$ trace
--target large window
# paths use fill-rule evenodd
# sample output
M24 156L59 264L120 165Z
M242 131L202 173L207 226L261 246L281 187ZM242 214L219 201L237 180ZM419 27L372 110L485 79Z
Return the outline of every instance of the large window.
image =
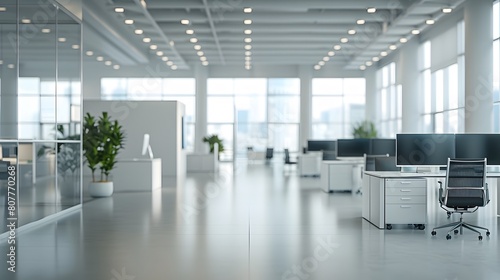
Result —
M379 96L379 122L380 131L379 136L382 137L395 137L397 133L401 131L402 127L402 91L401 86L396 86L396 67L395 63L390 63L390 64L377 71L377 92Z
M268 147L272 147L277 151L287 148L295 152L298 148L298 129L300 118L299 110L300 94L300 79L287 79L243 78L239 79L225 78L213 78L207 80L207 132L211 134L215 133L224 139L226 151L222 154L223 158L230 159L234 156L233 146L236 146L236 155L244 155L249 146L256 150L264 150Z
M101 98L105 100L166 100L179 101L185 105L185 119L186 151L194 151L195 123L195 98L196 90L195 79L191 78L101 78Z
M329 139L348 138L352 137L352 128L357 123L365 120L365 78L314 78L312 82L312 139Z
M500 133L500 5L497 0L493 5L493 126L494 132Z
M445 39L440 38L432 39L436 42L426 41L421 48L421 64L420 68L422 84L424 91L423 131L427 132L444 133L456 133L464 131L464 119L465 115L464 102L464 41L463 37L464 29L464 24L462 20L453 28L443 34ZM443 59L442 51L443 48L454 55ZM455 45L449 47L449 40ZM437 41L437 46L433 46ZM433 53L436 50L437 54Z

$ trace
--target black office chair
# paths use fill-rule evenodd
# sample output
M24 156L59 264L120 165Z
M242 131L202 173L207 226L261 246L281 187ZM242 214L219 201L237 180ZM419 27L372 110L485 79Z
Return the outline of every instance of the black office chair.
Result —
M463 222L463 213L474 213L479 207L483 207L489 203L489 195L488 186L486 182L486 159L448 159L445 188L442 187L442 182L439 181L440 186L439 191L439 201L441 208L450 213L460 213L460 221L441 226L435 227L431 233L434 237L436 234L436 229L451 227L446 236L446 239L451 239L451 232L463 234L463 227L479 234L478 238L482 241L482 235L477 229L486 230L486 236L490 236L490 231L486 228L470 224Z
M288 149L284 149L285 156L284 159L285 166L288 165L294 165L298 163L295 161L291 161L291 160L290 156L289 151Z
M266 151L266 160L269 160L273 158L273 153L274 149L272 148L267 148Z

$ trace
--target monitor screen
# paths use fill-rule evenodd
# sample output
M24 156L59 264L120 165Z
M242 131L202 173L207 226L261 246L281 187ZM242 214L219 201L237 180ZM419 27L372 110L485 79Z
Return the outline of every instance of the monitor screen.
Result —
M456 158L487 158L487 165L500 165L500 134L456 134L455 137L456 152L455 155Z
M447 158L455 158L455 134L397 134L396 139L396 164L399 166L409 166L413 165L420 166L447 166Z
M370 139L337 139L337 157L361 157L365 154L370 154Z
M335 151L336 149L336 141L334 140L308 140L307 149L309 151Z
M376 139L371 139L371 150L370 154L373 155L383 155L387 154L390 156L395 156L396 150L396 140L394 139L380 139L374 138Z

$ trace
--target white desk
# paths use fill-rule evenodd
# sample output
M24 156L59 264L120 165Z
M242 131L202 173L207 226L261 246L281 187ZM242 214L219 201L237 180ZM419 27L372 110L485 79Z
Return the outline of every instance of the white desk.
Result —
M150 191L160 189L162 184L162 162L161 158L157 158L153 159L124 159L118 160L115 168L112 172L113 178L113 186L115 192L124 191Z
M214 172L218 170L218 159L216 153L191 153L186 155L186 168L187 172Z
M300 176L319 176L321 172L322 153L320 151L319 153L315 153L299 154L297 158L297 163L298 171Z
M361 169L364 163L364 158L357 159L344 160L322 161L321 170L321 187L325 192L340 191L352 191L358 189L361 185Z
M377 171L365 171L363 178L363 200L362 217L380 229L386 228L391 229L393 224L419 224L422 230L426 222L427 212L427 178L444 178L447 173L443 171L436 173L409 173ZM499 178L500 173L487 173L487 178ZM497 191L497 198L500 202L500 192ZM497 214L500 215L500 207L497 207ZM429 203L439 203L437 201ZM497 187L499 180L497 179Z

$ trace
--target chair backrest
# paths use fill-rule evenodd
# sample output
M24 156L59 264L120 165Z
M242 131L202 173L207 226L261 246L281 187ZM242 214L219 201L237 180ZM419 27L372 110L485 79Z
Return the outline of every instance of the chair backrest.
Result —
M286 147L284 150L285 156L284 161L285 159L285 163L290 163L290 156L289 151Z
M375 166L375 160L378 158L386 158L389 156L388 154L384 155L369 155L365 154L364 157L365 162L364 166L364 170L367 171L376 171Z
M400 171L400 169L396 164L396 160L395 156L390 156L386 157L378 157L374 159L375 172L376 171Z
M445 189L444 203L447 207L454 208L463 208L465 209L480 206L485 206L488 202L486 191L486 159L448 159Z
M266 159L270 159L273 158L273 153L274 149L272 148L267 148L266 151Z

